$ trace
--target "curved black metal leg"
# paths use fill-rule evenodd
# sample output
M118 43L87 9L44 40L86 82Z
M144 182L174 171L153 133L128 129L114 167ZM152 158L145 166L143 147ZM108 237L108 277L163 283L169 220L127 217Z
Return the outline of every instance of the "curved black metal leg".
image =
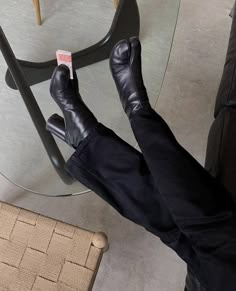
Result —
M109 57L111 51L115 44L122 39L128 38L134 36L139 36L140 24L139 12L136 0L120 0L117 10L114 17L113 22L109 31L107 35L100 41L94 45L90 47L78 52L73 54L73 64L76 69L101 61ZM19 60L19 63L21 67L28 85L30 86L44 81L50 79L53 71L57 64L55 59L47 62L38 63ZM18 89L13 79L9 70L8 70L6 74L6 84L13 89Z
M60 177L64 183L69 184L73 183L73 179L68 175L64 169L65 162L63 157L54 139L50 133L46 129L46 122L30 88L27 84L20 66L16 59L14 54L1 27L0 28L0 49L12 75L14 79L16 85L27 108L33 122L41 139L49 157L53 166Z

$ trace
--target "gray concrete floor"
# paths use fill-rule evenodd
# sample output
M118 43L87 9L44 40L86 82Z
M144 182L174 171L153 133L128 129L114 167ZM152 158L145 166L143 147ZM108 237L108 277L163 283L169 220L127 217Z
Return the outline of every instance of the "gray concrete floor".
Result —
M213 112L214 102L222 71L231 22L228 16L234 0L201 0L197 1L189 0L182 0L178 24L171 56L164 84L156 109L166 120L174 132L180 143L184 145L199 162L204 163L207 134L213 118ZM93 193L81 197L59 198L51 198L35 196L19 190L1 178L0 188L1 192L0 196L1 200L33 210L49 216L93 230L102 230L107 233L110 241L110 251L105 255L94 287L94 291L116 291L120 290L135 291L183 291L186 268L184 263L170 250L163 245L158 239L141 228L124 219Z

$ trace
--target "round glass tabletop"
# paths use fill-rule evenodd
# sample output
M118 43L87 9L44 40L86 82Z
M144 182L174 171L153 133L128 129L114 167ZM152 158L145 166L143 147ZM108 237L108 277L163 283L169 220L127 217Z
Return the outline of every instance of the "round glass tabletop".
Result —
M113 0L106 0L82 1L72 0L68 3L62 0L44 2L41 8L43 22L42 26L37 26L35 22L33 8L29 0L23 0L20 5L15 1L1 1L1 25L17 58L35 62L43 62L55 58L55 50L60 49L76 52L92 45L104 37L109 29L115 13ZM7 179L17 186L34 193L50 196L75 195L86 193L90 190L75 180L71 185L65 184L58 175L51 163L18 90L14 90L8 87L5 81L7 66L4 59L0 53L0 129L1 133L0 152L0 173ZM151 103L154 107L157 102L167 67L179 11L180 0L138 0L141 27L140 36L142 48L143 75ZM136 146L135 140L126 117L122 109L116 89L110 73L108 60L106 60L77 70L80 86L80 92L85 102L94 113L99 121L116 132L119 136L132 145ZM54 113L61 114L58 108L49 95L49 80L31 86L34 95L46 120ZM74 150L55 137L57 145L66 161L72 154Z

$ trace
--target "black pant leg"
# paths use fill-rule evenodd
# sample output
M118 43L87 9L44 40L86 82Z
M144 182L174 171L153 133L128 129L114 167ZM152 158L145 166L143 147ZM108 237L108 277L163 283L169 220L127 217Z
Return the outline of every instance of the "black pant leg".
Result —
M94 131L79 147L67 163L66 168L70 174L98 194L121 213L124 216L139 224L156 232L156 235L161 237L178 229L158 192L155 188L153 178L143 158L142 154L118 137L114 132L100 124Z
M185 235L180 232L162 199L158 190L154 184L153 178L147 166L142 154L122 140L112 131L100 124L89 137L79 146L74 154L67 163L66 168L69 173L76 179L92 190L116 209L121 215L142 226L160 238L164 243L175 251L184 260L197 276L199 279L203 280L201 274L199 261L194 250Z
M225 189L186 151L179 145L170 129L164 121L155 111L148 109L142 109L131 118L131 125L145 159L161 195L165 201L167 206L170 210L176 223L180 229L190 240L193 247L196 251L201 262L201 266L205 276L209 290L215 291L236 291L236 233L235 210L233 202Z

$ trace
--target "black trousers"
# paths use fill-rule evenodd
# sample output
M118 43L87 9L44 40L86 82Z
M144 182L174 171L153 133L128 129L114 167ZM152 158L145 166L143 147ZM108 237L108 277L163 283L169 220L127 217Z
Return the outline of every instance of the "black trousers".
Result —
M67 163L66 168L72 176L91 189L116 209L120 214L145 228L157 236L168 246L174 250L187 264L189 269L198 279L207 291L236 291L236 222L235 207L228 192L187 152L181 147L165 122L153 109L142 109L131 118L130 123L142 153L136 150L118 137L113 131L100 124L93 131L79 146L74 154Z

